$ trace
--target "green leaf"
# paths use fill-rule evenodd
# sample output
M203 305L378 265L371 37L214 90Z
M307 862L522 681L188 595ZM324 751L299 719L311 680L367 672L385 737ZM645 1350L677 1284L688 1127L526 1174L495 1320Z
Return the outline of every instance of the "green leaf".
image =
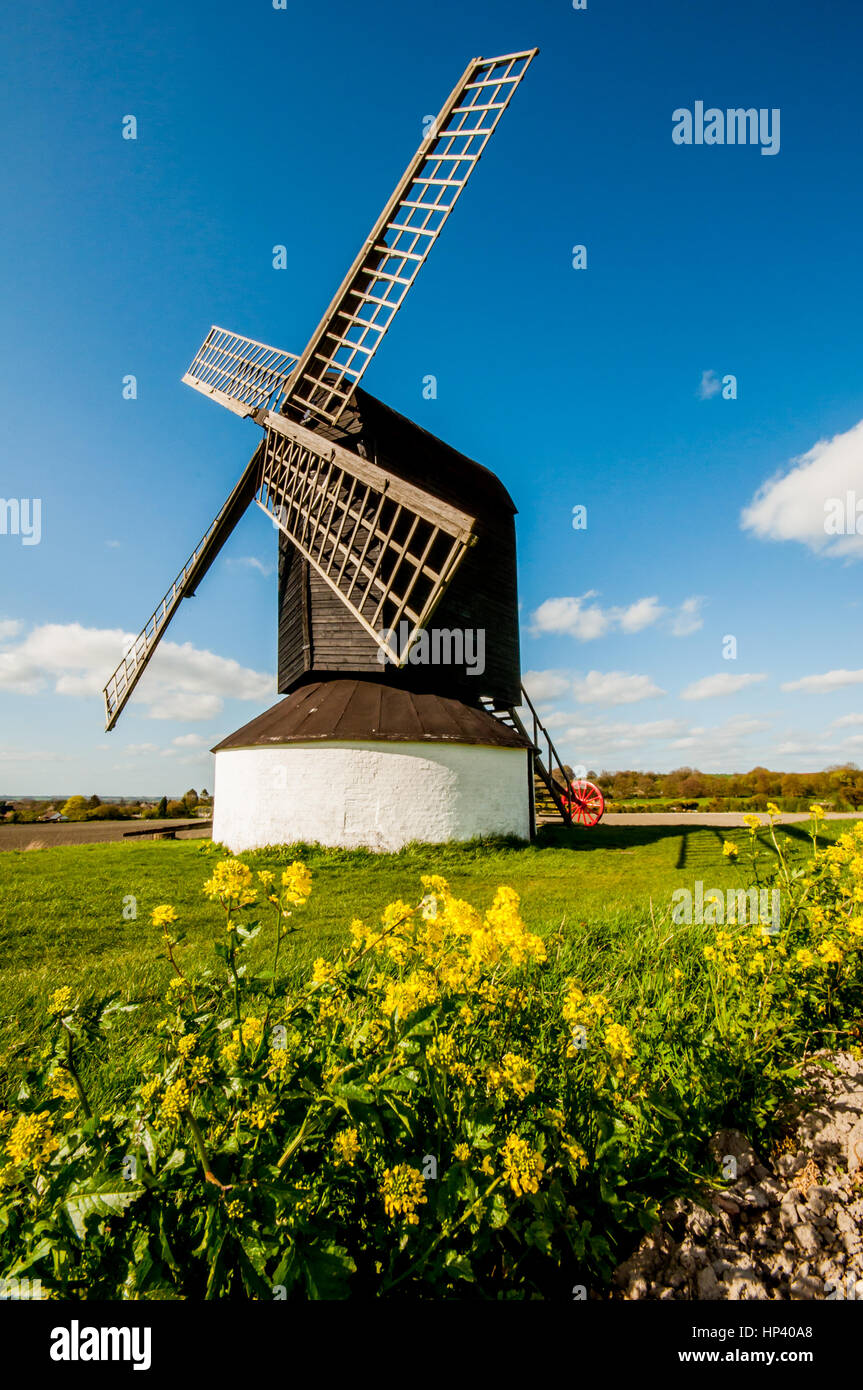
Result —
M356 1268L355 1263L344 1248L330 1242L326 1247L318 1247L301 1255L309 1299L320 1300L346 1299L349 1295L349 1278Z
M91 1180L71 1189L63 1205L77 1235L82 1241L86 1236L86 1221L94 1214L104 1217L123 1214L125 1210L144 1190L140 1184L132 1188L117 1188L116 1177L111 1176L100 1182Z
M509 1217L509 1213L506 1207L502 1193L498 1192L493 1195L490 1210L489 1218L492 1229L500 1229L508 1223Z
M468 1257L452 1249L447 1252L444 1262L445 1269L456 1277L468 1281L473 1281L475 1277Z

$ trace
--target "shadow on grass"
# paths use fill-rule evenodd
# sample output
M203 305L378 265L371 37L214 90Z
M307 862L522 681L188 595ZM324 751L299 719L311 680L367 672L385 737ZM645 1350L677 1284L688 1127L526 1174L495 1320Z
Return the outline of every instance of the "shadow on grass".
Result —
M592 828L545 825L538 831L535 844L538 849L570 849L574 851L620 849L632 849L658 843L669 839L680 843L675 868L682 871L704 862L714 862L725 842L735 843L742 856L749 838L749 829L738 827L714 827L701 824L687 825L625 825L601 824ZM776 830L780 845L784 840L793 858L806 850L811 842L806 822L777 825ZM760 846L775 856L776 852L767 828L763 825L758 835ZM832 842L848 827L837 821L837 829L820 830L819 839Z

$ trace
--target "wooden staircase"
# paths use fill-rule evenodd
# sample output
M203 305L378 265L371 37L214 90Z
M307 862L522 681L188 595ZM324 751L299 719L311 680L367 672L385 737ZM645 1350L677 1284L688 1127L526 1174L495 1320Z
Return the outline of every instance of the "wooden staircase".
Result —
M553 775L556 771L564 784L568 781L564 768L548 731L542 723L528 694L521 686L522 701L519 708L498 708L491 699L486 698L481 701L486 711L501 722L521 732L533 748L533 777L532 830L540 823L556 822L571 826L573 822L570 810L560 795L560 788ZM527 726L523 721L518 709L528 712Z

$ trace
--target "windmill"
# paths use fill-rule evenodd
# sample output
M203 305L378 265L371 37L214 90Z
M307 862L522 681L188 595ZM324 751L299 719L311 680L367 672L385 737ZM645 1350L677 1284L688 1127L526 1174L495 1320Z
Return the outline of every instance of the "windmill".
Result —
M114 728L182 600L194 593L246 510L255 502L279 530L279 690L287 698L217 746L214 835L234 849L293 839L394 846L408 839L463 838L496 831L524 834L534 829L534 780L567 823L573 814L560 789L560 762L531 705L533 735L522 724L513 503L497 478L364 391L359 382L451 213L537 50L470 61L371 230L303 352L297 355L213 326L182 381L262 428L263 437L230 496L104 687L107 729ZM470 634L484 645L482 664L464 650ZM432 616L439 641L436 655L426 652Z

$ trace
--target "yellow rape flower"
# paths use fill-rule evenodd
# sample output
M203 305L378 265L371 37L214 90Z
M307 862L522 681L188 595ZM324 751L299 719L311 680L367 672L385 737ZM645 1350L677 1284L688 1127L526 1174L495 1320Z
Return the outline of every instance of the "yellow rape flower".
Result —
M225 859L215 865L212 878L205 882L203 890L205 894L211 901L218 902L224 907L230 909L239 908L253 904L257 898L257 891L252 886L252 871L238 859Z
M505 1055L499 1068L493 1067L489 1068L488 1075L489 1084L492 1089L510 1093L519 1099L523 1099L536 1088L536 1071L526 1059L510 1052Z
M586 1152L582 1146L574 1140L562 1145L563 1150L573 1165L584 1170L588 1167L588 1157Z
M58 1067L53 1070L48 1079L51 1085L51 1099L59 1099L73 1103L73 1108L64 1114L64 1118L68 1119L74 1116L74 1107L78 1102L78 1093L72 1076L66 1071Z
M52 1017L58 1017L69 1011L69 1007L72 997L73 990L68 986L64 986L55 990L48 1005L48 1014Z
M181 1078L169 1085L165 1092L160 1109L163 1117L169 1123L178 1123L182 1116L183 1111L187 1109L190 1103L190 1097L186 1081Z
M13 1164L39 1169L50 1160L52 1154L59 1146L58 1140L54 1137L51 1116L45 1111L19 1116L13 1127L6 1146L6 1151Z
M612 1023L607 1029L604 1035L605 1046L611 1057L614 1068L618 1075L622 1075L634 1054L634 1045L630 1034L626 1027L620 1024Z
M242 1117L250 1127L262 1130L270 1124L276 1115L278 1107L272 1099L266 1098L255 1102L240 1113Z
M531 1149L527 1141L512 1133L501 1148L504 1175L516 1197L529 1193L537 1193L545 1165L542 1155Z
M264 1023L262 1019L251 1015L242 1020L240 1031L242 1041L245 1045L257 1048L263 1036Z
M426 1059L430 1066L448 1070L458 1058L458 1049L454 1038L449 1034L442 1033L433 1038L426 1052Z
M384 1202L386 1214L392 1220L398 1217L403 1217L407 1225L418 1225L417 1207L428 1202L424 1187L424 1180L420 1171L407 1164L399 1164L392 1168L385 1169L379 1190Z
M336 1162L340 1164L353 1165L360 1151L357 1128L350 1128L336 1135L333 1144L336 1154Z
M178 915L176 910L172 905L162 904L153 909L151 915L152 925L155 927L161 927L166 931L169 926L175 923L178 919Z
M414 971L403 981L393 981L387 985L381 1008L384 1014L393 1015L402 1020L425 1004L436 1002L439 992L437 981L433 974Z
M738 858L739 852L738 846L732 842L728 841L724 841L722 847L724 856L731 860L735 860Z
M282 884L287 901L297 906L303 905L311 894L312 886L312 877L311 872L306 865L299 861L294 861L282 874Z
M313 985L318 986L330 983L334 980L336 973L336 969L334 965L323 958L319 957L314 961L313 965L311 981Z

